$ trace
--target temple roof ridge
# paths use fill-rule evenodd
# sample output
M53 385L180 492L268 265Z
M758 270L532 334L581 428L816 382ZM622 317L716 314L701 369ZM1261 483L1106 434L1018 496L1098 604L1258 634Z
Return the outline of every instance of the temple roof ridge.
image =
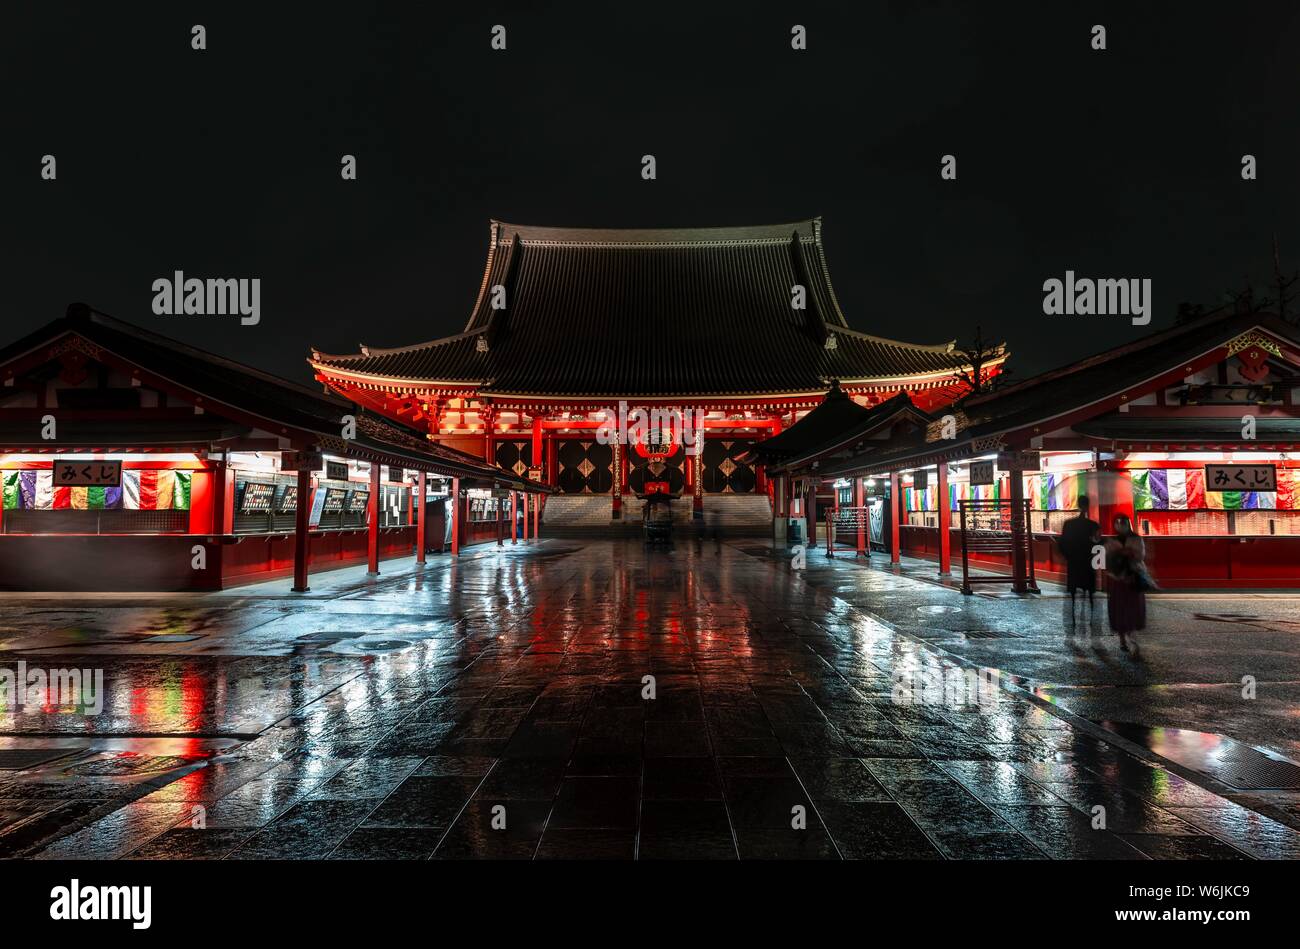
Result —
M495 219L491 220L495 241L503 243L517 235L524 242L608 246L628 245L639 246L703 246L722 243L788 242L794 234L802 241L819 241L820 217L779 224L694 227L606 228L513 224Z

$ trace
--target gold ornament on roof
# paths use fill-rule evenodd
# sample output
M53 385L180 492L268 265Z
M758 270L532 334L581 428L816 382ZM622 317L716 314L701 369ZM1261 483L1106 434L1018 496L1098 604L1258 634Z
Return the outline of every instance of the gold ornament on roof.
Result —
M1279 358L1282 356L1281 350L1277 343L1269 337L1257 331L1252 330L1242 334L1227 343L1227 355L1232 356L1251 347L1257 347Z

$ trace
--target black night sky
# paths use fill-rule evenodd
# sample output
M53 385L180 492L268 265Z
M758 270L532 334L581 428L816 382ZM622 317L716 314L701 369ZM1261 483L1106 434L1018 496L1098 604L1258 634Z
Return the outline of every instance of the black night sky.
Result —
M766 223L823 215L832 279L851 326L920 343L969 338L976 324L1010 343L1018 376L1049 368L1146 332L1121 317L1043 317L1041 282L1072 268L1082 276L1152 278L1156 326L1170 325L1180 300L1216 304L1250 278L1260 295L1270 292L1274 232L1287 270L1300 267L1300 145L1295 118L1300 12L1293 4L1222 4L1202 10L1183 4L796 4L562 4L549 9L489 3L286 8L270 4L36 4L2 13L0 68L4 72L3 244L6 341L42 325L79 299L115 316L304 382L308 345L335 352L411 343L461 331L482 277L490 217L529 225L666 226ZM262 323L245 328L233 317L154 317L150 283L179 269L191 276L261 277ZM357 155L359 180L340 180L340 156ZM1241 155L1257 155L1259 180L1241 181ZM790 50L793 23L808 27L809 50ZM940 180L940 156L957 156L958 180ZM640 156L657 156L658 181L641 180ZM57 156L57 181L40 180L41 155ZM208 50L190 49L192 24L208 27ZM507 26L508 50L489 49L490 28ZM1107 51L1090 49L1091 26L1107 27Z

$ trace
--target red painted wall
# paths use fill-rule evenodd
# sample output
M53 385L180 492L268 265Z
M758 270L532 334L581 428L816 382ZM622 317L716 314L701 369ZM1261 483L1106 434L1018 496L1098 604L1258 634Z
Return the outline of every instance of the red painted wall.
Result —
M293 535L247 536L232 544L208 543L204 536L176 535L20 535L0 535L0 590L51 592L169 592L215 590L225 586L287 576L292 574ZM328 531L311 535L311 569L319 570L366 562L366 531ZM413 556L416 527L407 526L380 529L380 559ZM206 570L194 570L194 546L205 548Z
M1184 537L1144 536L1148 565L1158 584L1167 589L1192 588L1229 589L1300 588L1300 535L1244 537ZM1060 581L1065 577L1065 566L1054 543L1055 535L1035 534L1033 538L1035 573L1042 579ZM938 531L934 528L903 526L901 530L901 547L905 555L938 561ZM980 553L971 555L971 563L987 568L1003 568L1010 572L1009 558ZM960 575L960 530L950 532L954 575Z
M237 543L223 545L222 573L226 586L292 575L294 534L243 535ZM367 558L366 542L367 536L365 529L312 532L309 536L309 572L328 568L365 562ZM415 526L380 528L380 559L414 555Z
M166 592L218 589L221 575L221 551L219 545L207 544L203 538L184 535L0 535L0 591L93 592L121 591ZM197 544L206 550L206 570L193 570L194 548Z

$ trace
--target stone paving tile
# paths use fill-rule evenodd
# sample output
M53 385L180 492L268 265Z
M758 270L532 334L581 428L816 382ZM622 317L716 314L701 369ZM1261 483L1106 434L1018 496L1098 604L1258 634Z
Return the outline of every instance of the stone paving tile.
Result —
M52 801L27 820L13 825L0 834L0 858L9 858L23 854L31 847L69 827L77 827L83 820L88 818L108 802L94 800ZM86 859L93 859L96 855L90 852L85 852Z
M956 859L1293 857L1300 834L1119 750L1010 691L942 696L896 688L894 673L965 674L946 649L957 642L992 651L1000 641L965 639L977 605L913 579L837 565L795 577L783 566L721 545L659 557L634 544L593 542L580 547L548 545L487 553L461 561L454 588L396 573L265 610L255 597L218 598L205 621L222 630L198 654L191 643L118 655L106 640L96 660L165 697L160 669L167 662L230 697L221 708L204 696L174 716L156 702L142 715L114 706L96 728L209 731L238 724L242 745L103 817L84 823L103 802L131 791L100 777L60 774L57 780L3 779L0 812L28 815L0 826L0 855L17 852L59 828L51 816L66 808L67 834L42 854L186 858L619 859ZM114 636L161 621L157 610L118 606L80 610L80 626ZM412 646L369 656L346 654L375 616ZM34 638L43 645L71 643L54 623ZM942 646L926 646L892 631L877 614ZM1095 806L1106 807L1107 830L1091 828ZM655 675L655 699L641 698L646 674ZM192 807L202 807L208 830L194 830Z
M562 783L547 828L548 833L552 830L611 829L635 831L637 825L639 780L631 777L565 777Z
M1155 834L1163 836L1194 835L1204 833L1166 809L1161 808L1123 789L1102 785L1078 785L1059 784L1051 786L1057 796L1087 815L1092 815L1098 807L1104 808L1105 828L1115 832L1133 834Z
M49 846L38 855L42 859L114 859L123 857L165 831L190 812L189 804L181 802L146 804L137 803L129 804Z
M639 858L644 859L737 859L738 853L726 807L721 801L699 800L647 800L642 804Z
M373 801L357 800L318 800L299 803L249 838L236 849L227 854L226 859L321 859L329 856L336 846L357 827L373 807Z
M965 834L955 831L944 830L930 833L937 847L947 858L961 860L1045 860L1046 855L1020 834L1013 832L992 832L984 834Z
M1021 834L1041 849L1047 856L1057 859L1112 859L1121 860L1144 859L1145 855L1120 837L1108 830L1094 829L1091 817L1068 805L1057 806L1047 805L998 805L995 812Z
M666 721L656 719L645 723L645 756L650 757L709 757L711 753L708 728L703 722L688 722Z
M333 860L375 860L398 859L408 860L427 859L432 856L442 836L441 832L422 828L402 828L368 827L363 826L351 831L327 857Z
M537 759L511 759L498 762L484 779L476 795L476 799L493 801L528 800L551 800L558 792L565 773L565 763L559 760Z
M1168 810L1188 823L1231 844L1241 850L1260 859L1300 859L1300 833L1278 822L1232 802L1226 802L1221 807L1188 807L1170 806Z
M553 804L552 798L536 801L521 800L493 801L478 799L471 801L442 839L433 854L434 859L533 859ZM504 819L504 827L499 826Z
M1246 860L1250 858L1240 851L1217 839L1208 835L1193 836L1183 835L1166 836L1155 834L1138 834L1120 833L1120 837L1139 851L1156 860Z
M645 760L642 790L644 801L722 801L722 792L715 760L710 758L658 758Z
M424 759L416 758L382 758L364 759L353 763L328 780L320 784L308 795L308 800L356 800L385 798L419 767Z
M222 859L241 847L255 832L251 829L217 828L195 829L187 825L166 831L129 854L129 859L150 860L163 860Z
M791 764L809 795L816 801L888 801L892 799L884 787L867 768L861 759L849 758L792 758Z
M372 807L365 817L365 827L445 829L449 827L482 782L479 777L451 776L409 777L389 793L377 807L371 802Z
M975 797L986 804L1058 804L1060 799L1045 786L1035 783L1004 761L966 761L952 760L941 763L942 769L952 776Z
M636 856L637 835L635 829L610 829L560 828L548 825L541 839L535 858L539 860L570 859L631 860Z
M817 810L845 859L868 860L911 859L938 859L943 855L906 811L896 803L854 802L823 802Z

